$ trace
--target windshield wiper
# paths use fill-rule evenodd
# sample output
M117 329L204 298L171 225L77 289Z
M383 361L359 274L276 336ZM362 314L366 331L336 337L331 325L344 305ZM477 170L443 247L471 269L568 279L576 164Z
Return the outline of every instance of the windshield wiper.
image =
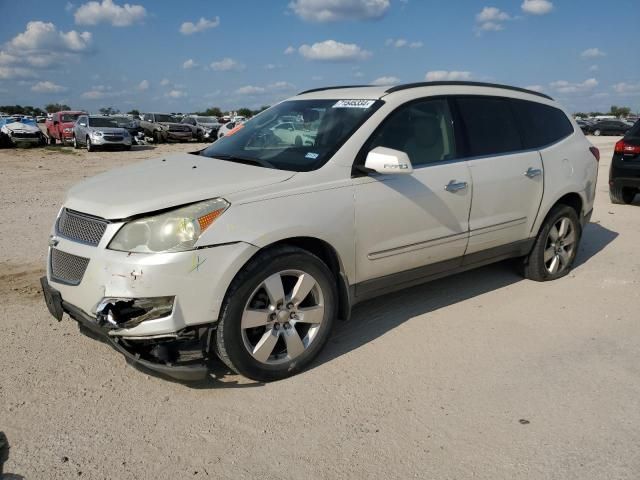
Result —
M211 156L214 158L218 158L223 160L246 164L255 165L267 168L276 169L275 165L268 161L263 159L244 157L234 155L214 154Z

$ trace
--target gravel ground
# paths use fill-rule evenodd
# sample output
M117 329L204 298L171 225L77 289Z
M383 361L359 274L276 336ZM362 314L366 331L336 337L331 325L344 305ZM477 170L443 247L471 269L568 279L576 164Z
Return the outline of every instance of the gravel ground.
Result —
M640 263L637 256L640 233L640 196L633 206L614 206L608 200L607 173L615 138L590 138L602 151L595 213L585 232L574 272L557 282L538 283L522 280L507 261L358 305L351 322L338 325L326 349L310 370L290 379L263 386L216 370L218 378L192 387L152 377L133 369L112 348L82 335L68 317L59 324L49 315L39 294L38 277L42 275L48 234L67 188L84 177L141 159L197 147L182 144L135 148L130 152L91 153L58 148L0 151L0 326L0 427L11 445L5 469L6 478L51 479L78 477L95 479L220 478L317 478L636 479L640 477Z

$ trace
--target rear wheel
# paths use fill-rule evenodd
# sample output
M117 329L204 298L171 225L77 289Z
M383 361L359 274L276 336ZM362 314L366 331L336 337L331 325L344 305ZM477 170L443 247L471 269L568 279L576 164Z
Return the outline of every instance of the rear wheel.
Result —
M635 197L639 190L635 188L615 186L610 186L609 194L611 202L615 204L628 204L632 203Z
M529 256L525 259L524 272L525 277L537 281L543 281L554 280L567 274L571 269L576 256L581 236L581 226L576 211L567 205L559 204L554 207L548 215L541 228Z
M234 371L254 380L269 381L286 378L299 372L312 361L327 341L336 312L337 296L335 281L329 269L318 257L298 248L283 246L260 254L248 264L234 280L226 297L216 334L217 355Z

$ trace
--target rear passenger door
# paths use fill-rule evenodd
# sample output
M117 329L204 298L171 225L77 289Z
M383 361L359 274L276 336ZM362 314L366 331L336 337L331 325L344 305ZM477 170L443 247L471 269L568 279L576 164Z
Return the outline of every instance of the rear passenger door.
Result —
M470 235L466 255L495 248L496 257L501 253L499 247L510 245L516 247L516 242L528 239L539 209L543 192L543 166L538 150L526 150L509 99L489 96L461 96L455 98L466 140L466 153L473 186L473 195L469 223Z

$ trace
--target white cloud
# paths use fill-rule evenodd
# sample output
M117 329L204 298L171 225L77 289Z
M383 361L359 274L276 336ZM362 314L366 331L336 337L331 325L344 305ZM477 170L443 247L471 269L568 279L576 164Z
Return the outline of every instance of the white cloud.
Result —
M164 78L160 81L160 85L163 86L167 86L171 83L170 82L167 78Z
M594 72L599 70L599 66L594 64L589 67L589 71Z
M218 27L220 24L220 18L217 16L209 20L202 17L195 23L191 22L183 22L180 28L180 32L185 35L189 35L209 29Z
M363 49L359 46L355 44L347 44L331 40L325 40L327 41L315 43L312 45L303 44L298 50L301 55L307 59L317 61L347 62L368 59L372 54L368 51Z
M613 86L614 91L619 94L623 94L640 93L640 82L634 84L634 83L621 82L614 85Z
M426 73L425 78L426 81L457 81L455 80L463 81L471 79L471 73L468 71L447 71L442 70L438 71L430 71Z
M296 51L296 50L293 46L289 46L284 50L284 54L287 55L289 55L295 53Z
M289 9L304 20L314 22L329 22L345 20L367 20L378 19L385 15L390 6L390 0L294 0L289 3Z
M215 71L239 71L244 69L245 67L244 65L233 59L228 57L218 61L210 63L210 68Z
M581 57L586 58L594 58L606 56L606 54L598 48L588 48L581 53Z
M32 68L41 69L60 64L67 64L71 61L75 60L82 54L88 52L91 46L92 36L90 32L79 32L74 30L67 32L59 31L53 23L38 21L28 22L24 32L20 33L6 43L0 53L0 66L13 67L3 69L2 78L11 78L33 76Z
M261 94L266 92L266 89L263 87L261 87L249 85L238 88L235 92L236 94L241 95L254 95Z
M279 65L274 64L270 63L271 64L267 64L263 67L267 70L274 70L280 67L279 66Z
M504 29L503 22L512 20L513 18L505 12L495 7L485 7L475 16L476 26L476 32L479 36L482 32L489 31L499 31Z
M80 6L74 15L76 24L81 25L97 25L101 23L107 23L117 27L125 27L143 21L147 14L146 9L140 5L132 5L125 3L123 7L115 3L111 0L104 0L101 2L95 1L91 1Z
M83 93L81 95L82 98L92 100L97 100L114 97L120 96L124 94L124 92L120 92L112 91L112 88L110 86L100 85L92 86L90 90Z
M63 86L54 83L50 81L40 81L32 86L31 89L33 92L40 93L57 93L62 92L67 90L67 88Z
M192 59L188 59L182 64L183 69L190 69L200 66Z
M280 92L295 89L295 85L285 81L278 81L264 87L260 86L249 85L238 88L234 93L238 95L243 95L252 96L259 95L271 92Z
M171 90L164 95L167 97L176 99L181 98L187 96L186 92L185 92L181 90L173 89L175 90Z
M78 32L74 30L67 32L58 31L53 23L47 23L40 21L32 21L27 24L25 31L17 35L6 44L8 50L20 53L20 55L27 55L26 51L52 50L61 49L66 52L80 52L88 50L91 44L92 36L90 32Z
M523 88L525 88L525 89L537 92L542 92L544 89L544 87L540 85L529 85Z
M14 67L0 66L0 79L6 80L18 78L30 78L35 76L35 72L30 69L22 67Z
M600 83L594 78L590 78L582 82L576 83L569 82L565 80L561 80L555 81L550 83L550 87L560 93L577 93L589 91L596 87Z
M69 2L67 2L65 6L65 11L70 12L76 6L73 3Z
M392 46L396 48L401 48L405 47L412 48L420 48L424 46L423 42L417 41L413 42L409 42L409 41L403 38L394 39L392 38L388 38L385 43L386 46Z
M548 0L524 0L521 6L522 10L527 13L535 15L543 15L548 13L552 11L553 7L553 3Z
M145 79L146 80L143 80L138 84L137 89L140 91L144 91L148 90L150 85L149 81Z
M384 76L376 79L371 82L371 85L381 86L394 85L400 83L400 79L394 76Z

